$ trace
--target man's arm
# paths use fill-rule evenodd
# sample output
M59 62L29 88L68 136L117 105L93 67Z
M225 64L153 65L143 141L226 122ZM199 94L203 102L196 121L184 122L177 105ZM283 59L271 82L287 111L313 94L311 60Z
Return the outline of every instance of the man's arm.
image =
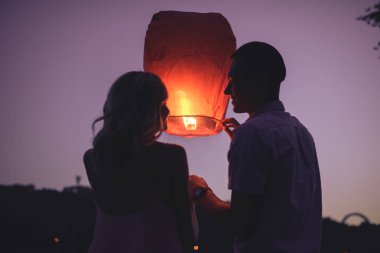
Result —
M239 238L246 238L250 236L255 228L258 220L258 210L262 204L260 195L240 192L232 190L231 199L231 203L222 200L215 195L212 190L208 190L199 198L200 199L196 202L204 207L207 213L230 227ZM202 178L194 175L190 176L190 196L193 196L193 192L197 187L208 188L206 181Z
M215 195L212 190L208 190L197 202L203 206L209 214L218 218L230 224L230 203L222 200ZM206 182L203 178L193 175L191 175L189 180L190 184L189 194L191 199L194 201L193 197L193 193L196 188L199 187L205 188L209 188ZM233 138L234 132L240 124L236 119L232 118L228 118L223 120L222 125L223 123L224 131L230 136L228 137Z
M208 214L216 218L224 223L230 224L230 203L222 200L214 194L214 192L210 189L208 189L195 203L202 205L205 209ZM189 179L190 184L189 191L190 198L194 201L193 197L195 189L199 187L204 188L209 188L207 183L204 179L195 175L191 175Z
M230 209L230 203L222 200L218 197L216 196L212 190L208 190L198 201L198 203L204 207L209 214L221 220L226 221L229 223Z

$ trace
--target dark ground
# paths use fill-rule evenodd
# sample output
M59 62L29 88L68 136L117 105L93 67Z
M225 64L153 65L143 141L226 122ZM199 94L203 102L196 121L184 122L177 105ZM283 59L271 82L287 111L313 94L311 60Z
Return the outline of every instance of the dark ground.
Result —
M51 253L55 252L66 253L85 253L90 242L95 218L95 208L89 188L78 186L65 188L62 192L47 189L35 190L33 186L13 185L15 186L0 186L0 253ZM365 223L359 226L350 226L325 218L323 220L322 253L380 253L380 225ZM200 253L232 253L233 236L228 229L207 215L202 208L197 208L197 213L200 229L199 239Z

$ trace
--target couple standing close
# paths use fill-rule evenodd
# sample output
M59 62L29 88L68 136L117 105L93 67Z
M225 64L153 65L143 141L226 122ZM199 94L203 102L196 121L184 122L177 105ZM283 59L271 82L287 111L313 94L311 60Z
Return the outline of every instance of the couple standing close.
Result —
M111 87L103 109L103 116L93 122L104 121L103 127L93 139L93 147L84 154L84 163L96 204L97 216L90 253L117 252L144 253L186 253L194 251L193 247L196 243L196 226L191 202L202 205L208 213L229 224L236 237L234 247L234 253L315 253L320 251L321 229L321 190L319 170L314 141L310 133L297 119L286 112L279 98L280 84L286 76L286 69L281 55L274 47L262 42L251 42L240 47L232 56L232 63L228 74L229 82L224 94L231 96L234 113L249 113L249 118L241 125L234 119L224 119L224 126L231 139L228 155L229 166L228 171L229 179L228 186L231 191L231 203L219 199L208 186L204 179L194 175L189 177L187 160L185 150L177 145L158 142L159 135L165 130L169 110L166 105L168 95L165 86L157 76L146 72L130 72L119 77Z

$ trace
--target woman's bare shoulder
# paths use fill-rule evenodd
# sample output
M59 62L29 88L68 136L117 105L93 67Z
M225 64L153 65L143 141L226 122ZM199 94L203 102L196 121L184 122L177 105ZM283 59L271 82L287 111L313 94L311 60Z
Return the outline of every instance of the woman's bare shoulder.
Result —
M184 148L182 146L175 144L170 143L156 142L156 146L161 150L171 153L177 153L175 154L181 153L186 154L186 152Z
M89 149L84 152L83 159L85 161L92 158L93 154L93 148L91 148Z
M158 142L156 144L157 149L156 150L157 154L173 167L178 167L178 166L182 167L186 165L187 167L187 157L185 149L182 146L175 144Z
M83 161L86 168L87 169L92 166L93 166L94 157L94 153L92 148L85 151L85 152L83 156Z

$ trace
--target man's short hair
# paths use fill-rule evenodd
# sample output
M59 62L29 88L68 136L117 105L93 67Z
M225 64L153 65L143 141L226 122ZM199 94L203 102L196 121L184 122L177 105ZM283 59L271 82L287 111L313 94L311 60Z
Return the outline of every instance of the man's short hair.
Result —
M245 44L238 48L232 56L232 59L243 63L245 67L244 67L247 73L254 74L260 72L266 72L273 81L279 84L285 79L286 73L286 68L282 57L278 50L272 46L266 43L262 42L254 41Z

